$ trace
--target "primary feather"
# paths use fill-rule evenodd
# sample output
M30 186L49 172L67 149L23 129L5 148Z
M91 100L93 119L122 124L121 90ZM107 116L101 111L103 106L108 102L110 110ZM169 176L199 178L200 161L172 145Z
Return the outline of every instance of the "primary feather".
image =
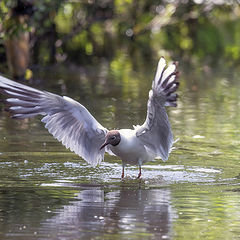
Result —
M83 105L68 97L64 97L45 91L41 91L10 80L1 76L0 77L0 91L10 97L6 99L7 110L11 113L13 118L23 119L24 118L33 117L37 115L44 115L41 121L45 123L45 126L52 135L64 145L72 151L85 159L89 163L94 166L100 163L104 158L104 150L98 151L104 141L107 131L89 112Z

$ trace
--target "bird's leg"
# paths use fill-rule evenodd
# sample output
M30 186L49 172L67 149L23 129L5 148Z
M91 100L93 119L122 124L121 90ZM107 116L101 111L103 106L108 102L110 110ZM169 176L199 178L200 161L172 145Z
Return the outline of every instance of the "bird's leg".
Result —
M137 178L138 180L141 176L141 165L139 165L139 173Z
M121 177L123 180L124 176L124 167L125 167L123 163L122 168L122 173Z

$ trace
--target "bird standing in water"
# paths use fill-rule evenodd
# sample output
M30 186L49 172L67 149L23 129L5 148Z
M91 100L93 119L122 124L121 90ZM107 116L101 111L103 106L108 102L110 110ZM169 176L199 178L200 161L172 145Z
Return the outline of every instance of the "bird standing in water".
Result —
M177 94L175 93L179 85L178 79L177 62L166 67L166 60L162 56L158 63L156 74L152 84L152 88L149 93L149 98L147 108L147 116L145 122L140 126L134 126L134 129L107 130L97 121L85 107L76 101L66 96L60 96L46 91L42 91L10 80L0 76L0 92L7 96L5 102L7 109L13 118L21 119L26 118L33 117L40 114L44 116L41 120L50 133L67 148L79 155L94 167L103 161L105 152L122 158L122 178L124 178L124 168L126 164L139 165L139 173L137 178L141 178L141 165L146 162L150 161L160 157L163 161L167 160L174 141L171 128L165 108L165 106L177 106Z

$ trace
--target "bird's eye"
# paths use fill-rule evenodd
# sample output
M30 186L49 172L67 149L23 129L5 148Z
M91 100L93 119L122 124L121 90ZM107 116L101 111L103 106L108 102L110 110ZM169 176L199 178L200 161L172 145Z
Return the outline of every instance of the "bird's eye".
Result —
M111 139L111 140L115 140L116 138L116 136L112 136Z

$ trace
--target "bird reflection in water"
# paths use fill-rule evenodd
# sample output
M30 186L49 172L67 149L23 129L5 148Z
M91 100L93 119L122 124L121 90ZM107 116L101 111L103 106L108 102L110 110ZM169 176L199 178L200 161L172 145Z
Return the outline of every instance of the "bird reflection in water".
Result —
M74 201L70 204L65 206L53 217L45 221L44 228L46 233L53 235L63 236L67 239L72 237L81 238L110 235L119 236L126 235L130 237L143 235L143 236L154 239L167 238L171 232L172 218L174 214L170 204L171 200L171 194L170 190L166 188L158 189L130 189L123 185L120 190L107 192L107 191L95 186L87 189L81 190L77 197L77 201Z

